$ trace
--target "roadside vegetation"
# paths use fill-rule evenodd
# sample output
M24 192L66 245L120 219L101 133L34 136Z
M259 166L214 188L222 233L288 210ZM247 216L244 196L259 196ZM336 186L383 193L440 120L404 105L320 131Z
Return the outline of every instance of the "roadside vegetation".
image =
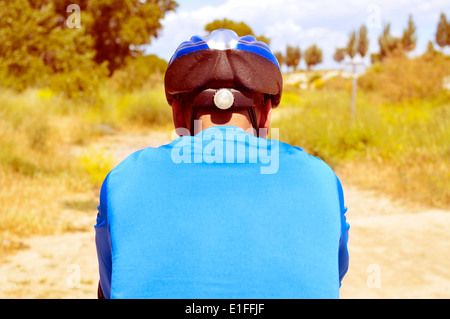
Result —
M25 237L36 234L45 235L78 229L76 219L79 214L88 213L95 217L99 189L104 178L116 163L112 156L102 150L92 149L89 144L99 140L106 135L163 129L168 130L171 124L171 109L167 104L162 86L162 75L153 75L153 80L157 84L131 92L123 92L106 86L99 90L94 100L70 99L49 89L28 89L20 93L7 89L0 89L0 98L2 105L0 112L0 253L21 248L21 240Z
M177 6L176 1L122 1L112 6L109 0L82 1L83 23L80 28L69 28L65 3L57 0L43 1L14 0L0 3L0 102L0 256L23 247L22 239L31 235L46 235L80 229L77 218L90 213L95 218L99 189L104 178L116 163L109 154L100 149L92 150L88 145L108 135L155 130L172 131L172 115L164 94L163 77L168 62L152 55L144 55L143 46L151 42L161 28L160 20ZM411 17L402 39L392 38L387 25L380 37L380 52L373 55L373 64L358 80L355 117L351 116L350 108L352 81L343 71L311 70L323 61L322 50L315 44L303 51L296 47L288 47L285 54L277 53L281 64L294 72L285 74L285 86L281 104L275 112L272 126L280 129L280 140L303 148L313 155L320 157L340 173L349 182L365 188L378 190L397 198L448 209L450 205L450 62L449 57L429 45L427 52L417 58L408 58L407 54L416 42ZM368 45L363 26L353 33L346 47L338 50L336 60L344 61L345 55L366 54ZM214 21L204 29L234 28L237 33L254 33L246 24L223 19ZM449 37L441 35L450 30L445 16L441 16L436 42L441 47L450 45ZM302 55L308 72L298 68ZM270 42L268 38L258 34L257 39ZM76 16L70 22L76 24ZM293 78L304 79L296 82Z
M444 88L449 75L450 59L441 55L437 55L431 58L426 55L415 59L393 58L382 65L377 63L358 79L358 86L355 117L351 116L351 93L352 79L338 75L323 82L324 71L309 75L312 80L309 84L310 89L302 90L296 85L286 86L283 99L274 122L272 126L280 128L280 140L303 148L313 155L320 157L341 173L346 180L363 188L374 189L398 199L444 208L450 208L450 90Z

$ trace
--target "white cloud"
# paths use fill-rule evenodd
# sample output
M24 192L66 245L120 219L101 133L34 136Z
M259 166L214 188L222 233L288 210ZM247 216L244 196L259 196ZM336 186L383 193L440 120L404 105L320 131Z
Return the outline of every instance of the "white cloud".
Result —
M158 39L154 40L148 51L150 53L155 53L168 60L181 42L189 39L194 35L205 35L204 26L213 20L226 18L247 23L257 35L262 34L271 39L271 48L275 51L284 51L287 44L300 46L302 50L314 42L323 49L325 58L323 66L333 62L332 57L335 48L345 46L349 33L367 22L377 14L376 18L382 23L378 28L369 28L370 50L377 50L377 39L383 24L390 21L392 34L398 35L406 25L409 13L413 13L413 18L418 26L418 32L423 31L424 35L419 34L419 43L426 43L432 35L439 17L439 13L448 7L447 0L434 0L430 1L410 0L387 1L375 0L368 1L354 0L343 0L339 1L329 0L316 1L298 0L196 0L196 4L183 7L184 0L178 0L180 6L175 13L169 13L163 21L163 29ZM204 6L198 3L204 2Z
M300 41L303 30L300 24L296 24L292 19L286 19L288 20L276 22L274 25L269 25L265 27L264 34L271 39L271 45L273 50L278 51L282 50L287 44L291 45L295 45Z

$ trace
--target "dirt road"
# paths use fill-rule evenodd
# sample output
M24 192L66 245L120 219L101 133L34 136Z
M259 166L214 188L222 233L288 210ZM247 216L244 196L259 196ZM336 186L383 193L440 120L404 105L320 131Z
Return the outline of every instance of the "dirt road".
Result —
M351 226L349 243L350 261L350 269L343 281L341 292L341 298L450 298L450 259L448 255L450 248L450 211L415 207L393 202L372 192L360 190L345 182L345 177L340 176L343 184L346 203L349 208L347 219ZM85 227L91 231L73 232L55 236L34 237L25 241L27 248L9 257L7 261L0 265L0 298L96 298L98 275L93 228ZM149 146L157 146L171 140L169 134L156 132L148 135L110 136L101 142L102 147L120 161L133 151ZM94 209L78 222L84 225L91 225L95 223L96 210Z

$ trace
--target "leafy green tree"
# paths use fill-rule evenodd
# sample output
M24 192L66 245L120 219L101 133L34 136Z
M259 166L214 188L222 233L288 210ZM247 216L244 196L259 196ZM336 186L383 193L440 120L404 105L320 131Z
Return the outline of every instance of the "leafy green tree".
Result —
M268 45L270 45L270 39L262 35L258 36L256 35L250 26L243 22L238 22L224 18L223 20L218 19L211 22L206 25L204 29L208 32L212 33L211 32L218 29L227 29L235 31L239 37L250 35L254 36L258 41L262 41Z
M349 39L346 48L346 52L349 57L352 58L356 55L357 51L357 36L356 31L352 31L349 36Z
M433 43L433 41L429 40L431 41L428 41L426 52L423 55L424 58L430 60L435 58L439 53L439 52L435 50Z
M376 64L381 62L380 54L378 53L371 53L370 55L370 59L372 64Z
M403 34L401 38L395 37L391 35L390 30L390 23L386 24L381 35L379 36L378 41L380 49L379 54L379 60L382 61L388 56L393 55L404 56L406 52L410 51L414 49L417 41L416 27L413 21L412 15L409 15L407 27L403 30Z
M280 67L281 66L285 63L284 61L284 57L282 53L282 52L277 51L277 52L274 53L274 55L277 59L279 63Z
M318 45L314 44L313 45L307 48L304 53L304 60L307 66L308 72L311 68L311 66L314 66L321 63L323 59L323 54L321 49L316 46Z
M379 57L382 62L387 56L388 56L396 52L400 52L401 46L401 39L398 38L391 35L390 30L390 23L389 23L387 24L386 24L381 35L379 36L378 41L380 49L379 53Z
M436 43L443 49L446 45L450 45L450 24L447 20L445 15L446 14L442 12L440 16L440 20L439 20L435 36L436 40Z
M333 59L337 62L339 63L343 61L345 57L346 52L346 48L336 48L334 55L333 54Z
M450 21L447 21L446 36L447 34L447 45L450 46Z
M71 21L72 12L68 11L69 5L72 5L73 0L9 0L0 2L0 75L3 80L1 85L21 90L31 86L47 86L71 96L88 94L101 84L101 79L123 65L128 57L140 56L143 49L142 45L150 43L152 37L156 37L161 26L160 21L167 11L174 10L177 5L174 0L123 0L80 0L76 6L79 10L78 20L79 25L73 27Z
M127 57L140 55L143 51L143 45L150 44L152 37L157 37L159 31L162 27L161 22L167 12L175 10L178 5L174 0L168 0L85 0L81 6L82 18L82 24L86 18L89 22L86 27L86 33L91 36L94 42L94 48L96 53L94 58L95 62L99 63L107 62L110 73L124 65ZM65 3L57 11L65 16L65 6L69 4L73 0L52 0Z
M84 71L91 73L98 69L97 74L91 78L101 75L102 71L92 60L95 54L92 45L92 39L84 33L84 28L69 29L61 26L61 21L55 13L55 5L49 1L10 0L6 3L0 2L0 50L0 73L3 79L2 85L20 90L30 86L39 84L41 86L55 84L57 80L61 80L69 84ZM83 83L79 81L73 90L88 90L92 82L88 80ZM65 74L65 78L57 79L56 74Z
M427 49L426 53L435 54L436 50L435 49L432 41L428 41L427 48Z
M299 47L297 46L293 46L287 45L286 50L285 58L284 59L285 65L289 68L293 67L294 72L296 71L301 59L301 51Z
M408 51L412 51L415 47L417 41L416 28L412 18L412 17L411 13L409 16L407 28L403 31L403 35L401 39L402 46L403 50Z
M350 33L346 48L345 47L345 52L350 58L354 58L358 52L363 58L366 54L367 54L369 42L369 40L367 36L367 29L365 25L362 25L359 30L357 33L357 31L353 31Z
M2 80L2 85L19 89L23 89L28 85L35 82L39 75L47 73L47 67L43 60L40 56L44 45L41 41L44 36L41 30L45 28L51 18L51 11L47 8L43 8L40 15L33 15L33 9L26 0L21 0L8 3L4 1L0 2L0 44L0 72ZM40 28L36 28L39 24Z
M130 91L142 89L143 86L150 86L156 83L161 83L161 78L167 68L167 61L158 57L155 55L145 55L134 58L128 58L126 66L116 70L111 78L111 83L115 89L122 91L130 92Z
M270 45L271 40L269 40L271 39L263 35L259 35L254 37L259 41L266 43L268 45Z
M369 40L367 36L367 29L365 25L362 25L359 30L357 48L357 52L362 56L360 57L365 57L365 56L367 53L368 52Z
M211 32L218 29L227 29L235 31L240 37L247 35L254 35L253 31L246 23L242 22L235 22L235 21L224 18L223 20L215 20L207 24L204 29L208 32Z

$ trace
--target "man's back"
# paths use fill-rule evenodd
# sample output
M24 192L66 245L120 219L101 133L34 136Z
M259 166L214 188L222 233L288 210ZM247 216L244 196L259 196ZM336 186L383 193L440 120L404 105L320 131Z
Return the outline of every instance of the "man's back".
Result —
M341 279L347 270L348 256L346 246L348 225L345 221L345 209L340 183L334 173L323 161L307 154L301 149L279 142L258 138L238 128L229 126L218 126L202 131L194 137L185 136L159 148L148 148L133 154L113 170L106 179L102 188L100 209L96 229L102 288L107 297L118 298L338 298Z

